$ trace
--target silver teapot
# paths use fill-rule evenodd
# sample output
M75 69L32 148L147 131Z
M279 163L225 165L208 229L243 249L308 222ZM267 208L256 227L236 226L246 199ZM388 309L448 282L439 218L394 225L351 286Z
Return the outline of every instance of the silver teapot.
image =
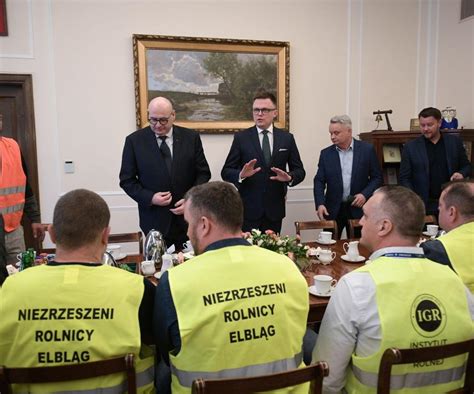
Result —
M163 236L159 231L152 229L147 235L145 240L144 251L144 260L153 260L155 263L155 265L160 264L161 262L162 255L166 253L167 248Z
M103 255L102 262L103 265L109 265L114 267L118 267L118 265L111 253L107 251L105 251Z

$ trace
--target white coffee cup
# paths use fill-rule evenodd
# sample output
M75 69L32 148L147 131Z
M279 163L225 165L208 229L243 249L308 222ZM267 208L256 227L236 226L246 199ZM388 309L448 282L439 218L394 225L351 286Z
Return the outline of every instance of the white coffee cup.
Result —
M329 264L335 259L336 255L336 253L330 250L324 249L323 249L319 251L317 255L318 260L325 265Z
M314 278L314 284L316 291L320 294L328 294L331 290L331 288L335 286L337 284L337 280L328 275L315 275Z
M121 245L117 244L110 244L108 245L107 246L107 252L108 252L115 258L117 258L120 254Z
M321 231L319 234L319 238L322 242L329 243L332 239L332 232L326 231Z
M359 241L353 241L349 242L345 242L343 245L343 248L349 260L355 261L359 259L359 252L358 247Z
M427 226L427 233L431 236L436 236L438 232L439 227L438 225L434 225L430 224L428 225Z
M155 264L153 260L145 260L140 263L141 273L146 276L153 275L155 272Z

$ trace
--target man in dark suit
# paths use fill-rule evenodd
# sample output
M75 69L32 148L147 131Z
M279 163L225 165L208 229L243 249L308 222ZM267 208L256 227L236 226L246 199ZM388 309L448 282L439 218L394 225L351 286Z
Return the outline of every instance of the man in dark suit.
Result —
M400 184L411 189L419 195L425 204L426 214L438 215L438 203L441 192L441 186L448 181L463 179L471 174L471 165L466 155L462 142L458 137L441 133L440 129L442 121L441 113L437 108L429 107L422 110L419 114L419 122L422 135L414 140L406 143L403 150L400 168Z
M138 203L141 230L146 234L152 229L159 230L165 237L166 245L175 244L176 250L181 250L183 242L187 240L186 232L187 227L183 217L184 208L183 203L184 194L193 186L207 182L211 176L210 170L205 156L199 134L189 129L174 125L176 115L171 102L163 97L157 97L150 102L148 108L148 118L150 125L127 136L123 151L120 175L120 185L126 193Z
M253 99L253 117L256 125L234 135L234 139L225 163L221 172L222 179L235 185L238 189L244 204L244 216L243 231L249 231L254 228L264 231L269 229L279 233L281 229L282 220L285 216L285 203L288 186L294 186L302 182L305 176L305 171L293 135L273 126L273 120L277 117L276 98L271 92L260 92Z
M357 219L362 217L362 207L375 190L382 185L382 173L376 155L374 147L368 143L353 139L352 134L352 123L350 117L346 115L331 117L329 131L333 145L321 151L316 175L314 179L314 197L317 213L320 219L337 220L339 236L347 225L349 219Z

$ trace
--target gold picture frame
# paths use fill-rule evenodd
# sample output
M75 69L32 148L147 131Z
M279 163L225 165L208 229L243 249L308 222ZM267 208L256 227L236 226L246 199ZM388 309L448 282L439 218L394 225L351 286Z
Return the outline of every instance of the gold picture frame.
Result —
M252 98L255 92L262 89L272 91L277 98L278 115L274 123L276 127L289 130L289 42L167 36L133 34L133 48L135 87L136 124L139 129L148 125L147 114L148 102L156 96L165 96L172 100L176 109L177 123L204 133L232 133L254 124L252 117Z

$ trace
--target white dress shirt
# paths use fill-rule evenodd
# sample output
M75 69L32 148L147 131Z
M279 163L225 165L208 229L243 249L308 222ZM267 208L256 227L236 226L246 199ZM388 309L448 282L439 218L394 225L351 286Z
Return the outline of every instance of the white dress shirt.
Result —
M169 133L165 135L169 138L166 138L165 142L168 146L171 153L171 157L173 157L173 127L172 127L169 132ZM161 137L156 134L155 134L158 145L160 148L163 141L158 137Z

